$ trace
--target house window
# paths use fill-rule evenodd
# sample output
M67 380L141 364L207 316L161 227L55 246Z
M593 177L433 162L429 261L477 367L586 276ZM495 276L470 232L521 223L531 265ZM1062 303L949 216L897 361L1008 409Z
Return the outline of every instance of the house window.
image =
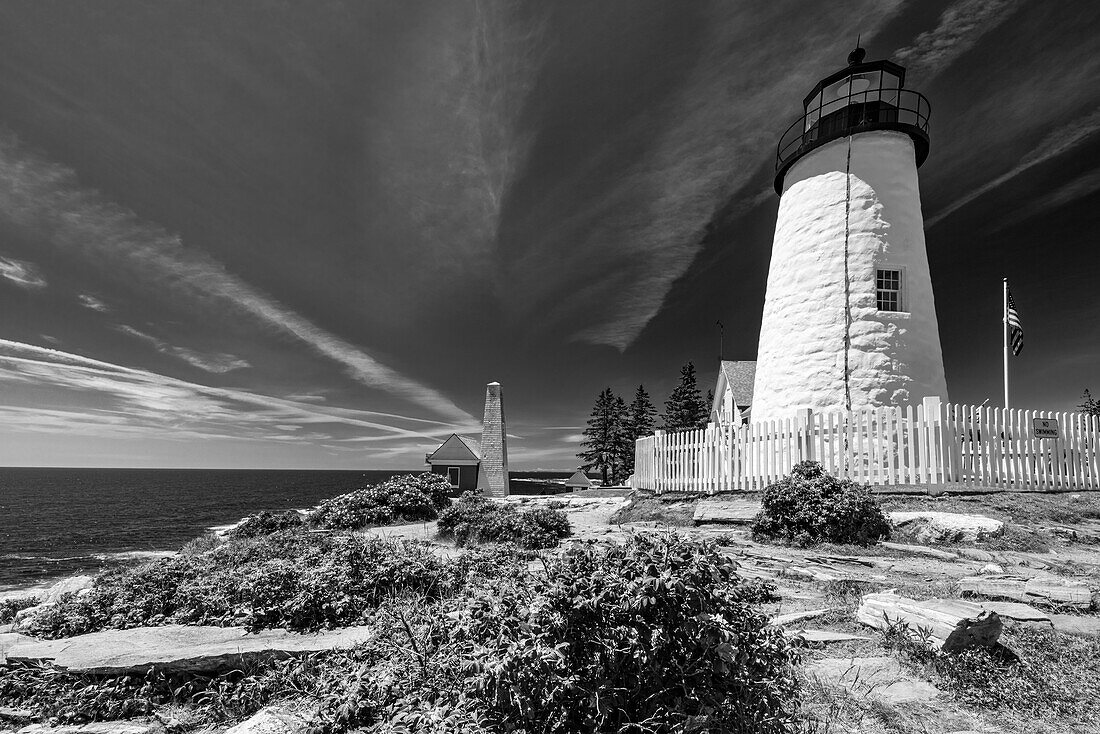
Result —
M877 269L876 284L877 307L878 311L888 311L895 312L902 311L903 305L901 292L902 284L902 275L901 270Z
M460 467L448 467L448 477L450 485L454 488L458 488L460 485Z

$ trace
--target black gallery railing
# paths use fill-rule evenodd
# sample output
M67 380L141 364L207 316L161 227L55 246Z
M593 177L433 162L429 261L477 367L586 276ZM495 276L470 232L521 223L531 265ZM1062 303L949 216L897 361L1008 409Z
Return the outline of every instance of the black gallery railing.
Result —
M866 129L893 129L920 133L925 142L923 154L919 154L920 163L927 151L927 133L929 126L930 106L926 98L918 92L904 89L874 89L843 97L809 110L792 124L782 136L777 147L776 170L782 170L798 156L826 142Z

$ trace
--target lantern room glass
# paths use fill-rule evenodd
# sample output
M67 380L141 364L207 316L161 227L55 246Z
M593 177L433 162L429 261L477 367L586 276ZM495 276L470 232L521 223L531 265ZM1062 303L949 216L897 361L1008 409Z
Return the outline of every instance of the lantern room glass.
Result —
M897 108L900 85L900 78L895 74L882 70L873 70L849 75L820 90L805 106L805 132L810 132L822 118L834 114L851 105L864 105L873 102Z

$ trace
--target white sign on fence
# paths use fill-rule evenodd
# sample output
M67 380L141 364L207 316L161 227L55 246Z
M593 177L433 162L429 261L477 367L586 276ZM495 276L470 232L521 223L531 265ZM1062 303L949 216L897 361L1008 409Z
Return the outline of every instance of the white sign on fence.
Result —
M1053 419L1033 419L1033 436L1036 438L1059 438L1059 428L1057 420Z

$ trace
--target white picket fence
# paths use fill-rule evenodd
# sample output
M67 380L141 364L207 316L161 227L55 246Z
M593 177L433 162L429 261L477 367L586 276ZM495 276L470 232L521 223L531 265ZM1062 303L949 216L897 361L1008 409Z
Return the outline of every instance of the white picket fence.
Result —
M785 475L801 460L819 461L832 475L874 485L957 485L1023 490L1057 490L1100 489L1100 418L1077 413L1018 410L941 403L938 398L927 398L922 405L814 413L806 409L793 419L767 421L725 428L710 425L704 430L657 434L637 440L633 486L661 492L680 491L707 493L760 489ZM1058 428L1056 438L1035 437L1034 424L1036 419L1056 420Z

